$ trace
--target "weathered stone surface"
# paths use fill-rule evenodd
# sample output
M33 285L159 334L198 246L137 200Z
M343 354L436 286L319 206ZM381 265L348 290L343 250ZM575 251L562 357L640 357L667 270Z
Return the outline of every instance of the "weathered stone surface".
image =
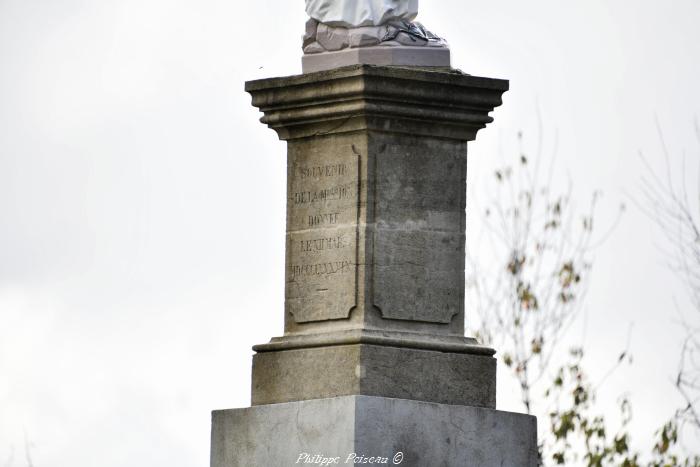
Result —
M476 138L476 133L494 120L488 113L502 103L502 95L508 88L508 81L471 76L455 70L431 70L382 66L354 65L341 68L279 78L271 78L246 82L246 89L252 96L253 104L265 114L260 121L275 130L280 138L287 141L309 137L320 138L337 134L373 130L395 134L398 139L402 135L431 136L465 143ZM356 49L365 52L376 48ZM393 48L377 48L390 52Z
M444 329L435 329L436 333L463 334L464 246L464 224L466 153L466 144L423 138L406 138L402 145L382 133L372 133L368 135L341 135L290 143L288 166L287 258L286 287L286 332L302 331L300 324L342 319L368 324L371 319L377 327L416 330L419 322L442 324ZM376 320L376 315L394 320L404 320L405 324L386 324L384 319ZM331 326L348 326L348 321Z
M262 120L288 142L288 189L285 312L285 335L255 348L253 375L253 404L264 404L347 395L369 395L488 407L495 406L495 363L493 351L464 338L464 247L467 144L492 118L487 114L500 103L508 82L469 76L457 71L442 72L388 67L356 66L310 74L249 82L245 86L265 115Z
M464 337L464 263L466 146L491 119L489 115L509 85L504 81L472 77L456 71L432 71L391 67L354 66L315 73L245 83L256 104L265 114L262 120L288 142L287 240L284 336L255 347L252 386L253 408L213 412L211 467L262 465L292 465L304 462L304 456L338 457L338 462L353 463L348 455L400 458L402 464L412 466L535 466L537 462L536 422L533 417L494 411L496 390L494 351ZM440 66L445 60L444 49L424 47L400 47L360 47L351 50L358 60L375 60L393 65ZM320 24L315 35L323 47L342 47L349 41ZM332 64L325 52L321 61L305 61L305 71Z
M305 334L351 328L368 328L462 336L464 327L463 293L464 285L464 208L466 153L466 143L426 137L402 137L399 143L390 133L372 131L334 134L290 141L288 148L288 192L285 332ZM309 168L328 172L328 176L306 177ZM331 224L317 225L325 219Z
M508 83L460 74L363 66L279 79L247 83L255 104L265 112L263 120L288 141L288 190L285 333L309 335L341 329L378 329L462 336L464 327L463 293L464 285L464 202L466 166L466 144L490 119L487 112L497 105ZM301 167L335 171L332 177L305 177Z
M359 194L359 156L350 148L333 152L319 152L310 147L296 146L289 153L288 170L287 229L286 308L297 323L303 323L347 318L356 304L357 237L358 233Z
M213 411L212 417L210 467L289 466L294 465L301 453L311 451L334 453L352 452L354 448L354 422L355 400L351 397L332 399L318 400L301 403L280 404L240 409Z
M257 405L350 395L367 395L494 408L496 400L496 361L492 356L464 353L453 353L378 345L354 344L257 353L253 358L252 405Z
M533 467L537 465L536 419L530 416L481 408L362 396L350 396L212 412L211 467L285 466L296 464L304 454L338 459L338 465L353 465L351 455L386 458L387 465L394 465L394 459L407 466L488 467ZM375 461L373 465L386 465L381 461Z
M455 316L463 316L466 168L466 145L456 145L438 140L424 139L417 141L411 139L401 140L378 134L373 136L373 146L385 149L375 156L374 224L373 289L373 302L385 318L401 320L449 324Z

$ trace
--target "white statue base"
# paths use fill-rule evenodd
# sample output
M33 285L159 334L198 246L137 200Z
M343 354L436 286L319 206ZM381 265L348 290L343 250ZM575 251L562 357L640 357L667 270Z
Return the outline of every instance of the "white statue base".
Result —
M302 55L302 70L304 74L357 64L365 64L369 65L447 68L451 67L450 52L449 48L427 47L417 47L403 46L399 47L383 46L367 47L349 48L334 52L327 52Z
M399 21L378 26L351 27L333 26L319 22L312 18L307 21L305 34L302 39L302 47L304 54L302 60L303 73L307 73L360 64L387 66L402 66L450 68L450 51L446 41L427 30L419 23L413 23L406 21Z

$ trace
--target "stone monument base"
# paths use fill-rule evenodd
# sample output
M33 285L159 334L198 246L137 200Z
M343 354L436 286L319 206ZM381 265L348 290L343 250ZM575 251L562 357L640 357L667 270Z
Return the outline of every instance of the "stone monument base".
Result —
M407 340L380 339L366 332L358 336L350 335L343 345L322 345L303 348L294 348L295 341L290 338L279 338L270 344L255 346L257 353L253 358L252 383L252 405L260 405L355 395L376 396L496 409L496 360L492 356L493 350L482 346L470 344L467 338L443 338L442 347L430 348L431 341L415 342ZM311 336L301 336L299 345L304 342L303 337L307 337L306 344L312 346ZM408 345L415 344L415 349Z
M211 467L322 465L403 465L413 467L431 466L516 467L536 467L537 461L536 417L482 408L367 396L346 396L228 410L214 411L212 417Z
M335 52L325 52L314 54L305 54L302 58L302 70L304 74L358 64L388 66L406 66L432 68L442 68L449 69L451 65L450 50L445 47L415 46L373 46L367 47L349 48Z

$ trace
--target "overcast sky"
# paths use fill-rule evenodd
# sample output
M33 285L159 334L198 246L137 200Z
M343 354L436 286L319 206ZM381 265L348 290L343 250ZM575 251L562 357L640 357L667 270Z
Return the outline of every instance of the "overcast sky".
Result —
M285 145L263 125L243 88L245 80L300 73L300 40L305 20L303 1L261 0L0 0L0 466L25 465L25 438L37 467L208 466L210 410L249 405L251 346L282 334L285 196ZM470 147L470 196L478 197L485 180L503 163L519 129L534 149L540 113L546 151L556 150L557 172L572 179L582 203L596 188L603 191L602 219L613 218L620 203L638 195L643 169L638 154L642 150L658 171L664 167L655 118L663 129L674 166L680 167L683 155L695 170L700 150L693 123L700 113L700 3L696 0L504 0L500 1L422 0L419 20L450 41L454 66L475 75L510 79L511 87L491 124ZM672 321L689 306L681 286L668 271L658 245L664 239L633 205L618 228L597 254L586 310L585 331L570 339L585 339L593 375L600 378L625 345L629 327L634 364L619 371L601 387L601 404L613 404L620 393L632 394L637 441L646 439L680 404L670 385L684 331ZM519 409L501 377L499 408ZM467 218L470 232L479 231L479 215Z

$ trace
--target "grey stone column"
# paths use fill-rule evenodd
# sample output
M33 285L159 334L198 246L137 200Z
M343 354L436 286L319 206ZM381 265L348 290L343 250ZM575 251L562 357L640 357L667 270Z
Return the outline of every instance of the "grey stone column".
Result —
M464 336L464 260L467 143L493 119L487 114L501 103L501 94L508 89L508 81L473 77L459 72L358 65L317 73L247 82L246 89L265 116L261 120L287 142L287 211L285 309L285 335L255 348L252 399L254 405L348 395L370 395L495 408L495 352Z
M293 465L304 452L343 457L354 452L407 456L405 465L536 466L536 423L533 417L496 411L496 352L465 336L464 282L467 145L492 119L488 114L499 105L509 82L471 76L455 70L357 65L295 76L246 82L253 104L263 112L262 121L287 142L287 200L284 335L254 347L251 408L214 412L212 435L212 466Z

